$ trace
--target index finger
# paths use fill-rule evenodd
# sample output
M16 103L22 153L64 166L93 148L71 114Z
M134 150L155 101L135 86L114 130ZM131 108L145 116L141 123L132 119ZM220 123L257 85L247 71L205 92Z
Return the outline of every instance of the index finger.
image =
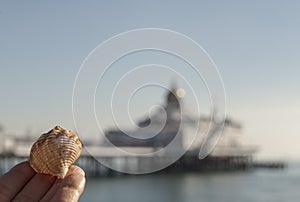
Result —
M27 161L26 161L19 164L14 167L8 172L0 177L0 201L9 201L13 199L14 197L23 187L35 174L35 171L32 169Z

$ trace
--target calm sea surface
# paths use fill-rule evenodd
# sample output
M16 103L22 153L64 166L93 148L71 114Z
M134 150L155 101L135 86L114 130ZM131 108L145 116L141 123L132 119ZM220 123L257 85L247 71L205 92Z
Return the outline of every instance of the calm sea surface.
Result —
M174 202L230 202L295 202L300 200L300 163L290 163L286 169L282 170L273 170L259 169L254 171L242 172L231 172L196 174L160 175L132 176L124 176L109 178L88 178L85 191L80 200L82 202Z

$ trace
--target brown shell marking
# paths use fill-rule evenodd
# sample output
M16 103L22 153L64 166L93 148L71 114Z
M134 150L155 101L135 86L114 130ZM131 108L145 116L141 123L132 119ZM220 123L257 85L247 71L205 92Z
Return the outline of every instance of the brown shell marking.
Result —
M68 170L69 166L73 164L78 158L81 152L82 145L77 135L68 130L66 130L59 126L56 126L51 130L47 133L41 135L39 139L34 143L31 149L30 154L29 162L32 168L38 173L49 174L55 176L59 178L64 178Z

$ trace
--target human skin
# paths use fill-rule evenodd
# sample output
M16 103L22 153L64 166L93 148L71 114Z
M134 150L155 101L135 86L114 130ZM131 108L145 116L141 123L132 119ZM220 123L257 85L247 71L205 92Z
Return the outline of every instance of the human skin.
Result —
M9 171L0 177L0 202L7 202L11 201L16 202L33 202L37 201L46 202L77 202L80 196L83 192L85 185L85 173L80 167L73 165L69 167L69 171L64 179L57 179L56 177L49 175L36 173L31 167L27 161L20 163L14 167Z

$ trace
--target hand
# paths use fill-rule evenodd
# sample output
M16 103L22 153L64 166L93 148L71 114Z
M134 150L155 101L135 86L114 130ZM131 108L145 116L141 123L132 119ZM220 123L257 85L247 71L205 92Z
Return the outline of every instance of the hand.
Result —
M77 202L84 189L85 183L85 173L80 167L72 165L70 167L66 177L63 179L58 179L55 177L48 175L36 173L30 166L27 161L19 164L14 167L7 173L0 177L0 201L3 202L15 201L16 202L33 202L37 201L46 202Z

